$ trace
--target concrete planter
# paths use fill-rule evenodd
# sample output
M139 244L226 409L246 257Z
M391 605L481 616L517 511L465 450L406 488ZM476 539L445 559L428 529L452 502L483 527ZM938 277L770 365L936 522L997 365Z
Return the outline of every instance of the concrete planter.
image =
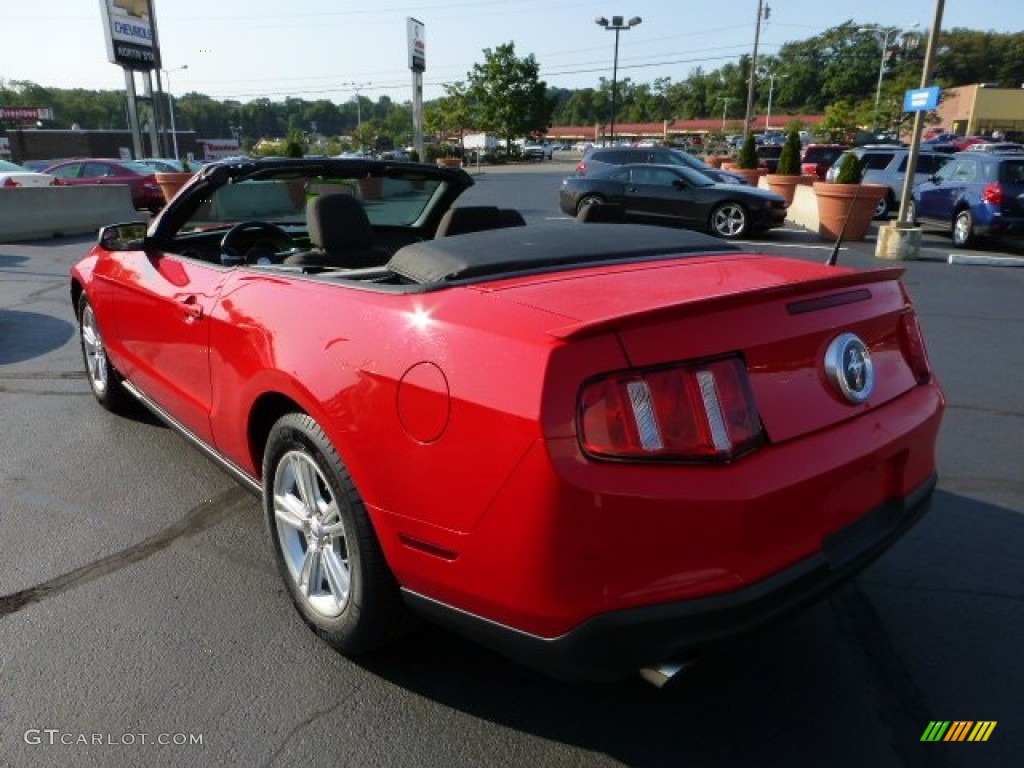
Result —
M770 190L782 196L786 201L787 207L791 205L793 202L797 186L803 184L807 185L811 184L816 177L810 176L770 174L765 174L765 182Z
M842 231L844 241L859 241L864 239L870 229L878 202L884 197L888 190L887 185L869 184L840 184L824 182L814 182L813 187L818 202L819 236L828 239L836 239Z

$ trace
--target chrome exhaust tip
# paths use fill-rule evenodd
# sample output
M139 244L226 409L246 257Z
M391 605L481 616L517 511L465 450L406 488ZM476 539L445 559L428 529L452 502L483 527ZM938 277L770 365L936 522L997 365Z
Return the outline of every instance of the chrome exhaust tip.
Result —
M691 661L668 661L652 667L644 667L639 670L641 677L646 681L660 689L664 687L675 678L682 673L693 667L694 663Z

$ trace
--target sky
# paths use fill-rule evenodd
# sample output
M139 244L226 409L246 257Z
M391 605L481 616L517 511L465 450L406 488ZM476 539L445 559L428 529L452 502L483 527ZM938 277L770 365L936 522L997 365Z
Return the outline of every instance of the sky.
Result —
M643 23L619 35L619 77L641 83L664 77L681 82L698 66L710 71L752 51L758 0L631 0L627 3L589 0L286 0L153 0L164 68L171 70L169 89L176 97L190 91L243 102L264 96L278 102L289 96L345 102L359 93L374 100L385 94L398 104L412 99L412 77L408 67L406 19L413 16L425 25L426 51L424 99L442 97L444 84L461 80L483 57L483 50L514 41L517 56L535 55L547 85L573 89L598 86L601 77L611 79L615 35L593 23L596 16L641 16ZM123 90L123 70L107 61L99 0L0 0L0 81L28 80L47 87ZM760 33L760 53L776 53L785 42L803 40L851 19L855 24L928 28L935 14L936 0L766 0L771 12ZM1024 31L1024 0L987 0L981 13L975 0L946 0L942 28L964 27L1005 33Z

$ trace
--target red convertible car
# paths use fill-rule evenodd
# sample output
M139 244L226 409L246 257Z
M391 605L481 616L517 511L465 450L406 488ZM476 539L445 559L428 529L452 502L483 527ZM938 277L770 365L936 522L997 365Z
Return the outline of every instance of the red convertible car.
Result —
M861 271L751 253L703 234L640 225L559 221L527 226L515 211L452 205L473 180L459 169L365 160L278 160L209 165L149 224L111 225L70 276L88 381L100 404L115 411L139 400L261 498L280 573L302 618L326 641L347 655L377 648L400 636L417 613L455 629L565 680L612 679L639 669L661 682L706 647L817 598L880 554L924 513L936 482L934 450L944 403L899 269Z

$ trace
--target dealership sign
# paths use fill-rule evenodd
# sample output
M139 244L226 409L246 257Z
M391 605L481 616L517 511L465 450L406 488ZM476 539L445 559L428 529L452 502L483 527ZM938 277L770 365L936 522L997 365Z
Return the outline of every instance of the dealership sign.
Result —
M409 67L412 71L421 73L425 71L425 36L423 23L411 17L407 17L407 30L409 61Z
M100 0L101 14L103 20L109 61L128 69L149 71L160 67L160 59L153 20L152 0Z

